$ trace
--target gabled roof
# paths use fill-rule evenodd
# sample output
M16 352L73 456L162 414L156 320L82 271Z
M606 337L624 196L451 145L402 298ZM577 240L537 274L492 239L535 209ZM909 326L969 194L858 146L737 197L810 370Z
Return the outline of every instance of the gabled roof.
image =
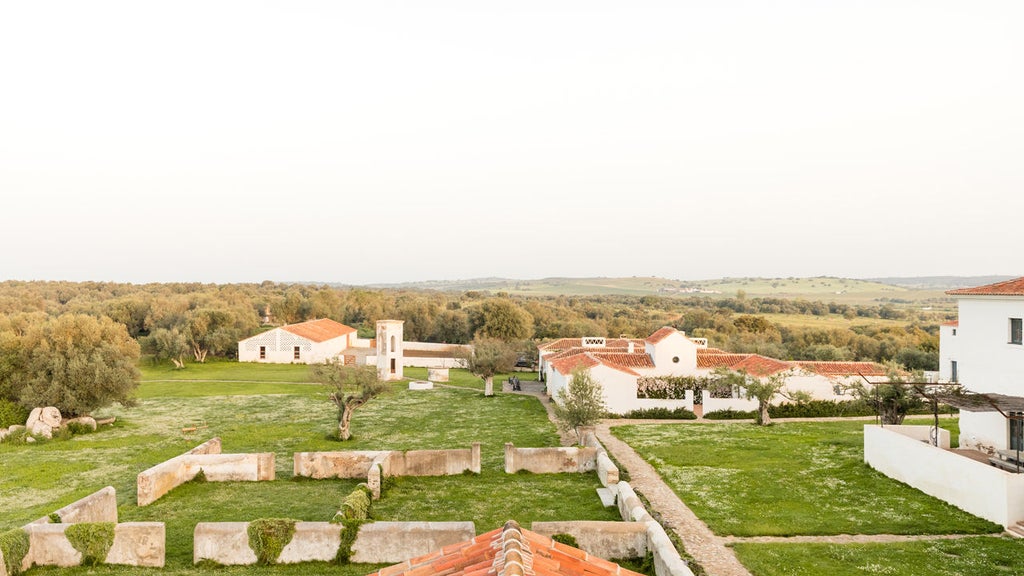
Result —
M982 286L969 288L963 288L945 291L949 295L979 295L1024 296L1024 277L1013 279Z
M648 354L643 352L625 353L627 352L593 352L592 355L602 362L610 362L622 367L632 368L649 369L655 368L654 362Z
M742 370L753 376L759 377L770 376L793 368L792 363L779 360L755 354L750 354L745 358L728 368L735 370Z
M288 332L315 342L322 342L343 336L347 334L356 332L355 329L330 319L317 319L300 323L282 326L280 328Z
M550 342L538 345L538 349L544 351L559 351L574 348L583 347L583 338L561 338ZM604 348L610 348L617 347L626 348L631 341L635 346L643 347L645 341L642 339L618 338L606 338ZM587 347L588 350L600 350L600 347Z
M825 376L854 376L858 375L869 376L887 376L887 369L883 366L873 362L820 361L799 361L794 363L804 369Z
M522 528L514 521L509 520L502 528L488 532L468 541L444 547L440 550L380 570L369 576L642 576L618 565Z
M655 344L659 342L669 336L673 334L679 332L674 328L666 326L659 329L653 333L646 339L646 343Z
M596 366L601 365L635 376L641 375L629 367L616 363L614 359L608 359L602 358L603 354L590 352L584 352L554 360L550 363L551 367L559 373L563 375L568 375L574 370L578 368L588 369ZM613 353L612 357L629 356L633 356L628 354L614 355ZM647 358L651 368L654 364ZM635 362L639 362L638 358Z
M747 358L750 354L716 353L712 354L697 354L697 368L707 368L730 367Z

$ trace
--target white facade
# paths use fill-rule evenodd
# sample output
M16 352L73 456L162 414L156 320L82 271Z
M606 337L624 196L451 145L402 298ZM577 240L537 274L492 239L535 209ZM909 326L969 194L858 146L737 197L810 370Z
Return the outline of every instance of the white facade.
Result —
M991 294L959 294L952 292L958 299L958 323L942 326L940 333L940 380L948 382L957 381L969 392L999 394L1024 398L1024 342L1011 333L1014 323L1024 323L1024 296ZM962 410L960 423L961 433L961 446L988 452L1011 447L1009 435L1009 420L998 412L970 412ZM987 286L975 290L985 292Z
M331 358L337 357L342 351L349 347L349 334L320 342L289 332L281 326L238 342L238 361L243 362L276 363L321 363Z

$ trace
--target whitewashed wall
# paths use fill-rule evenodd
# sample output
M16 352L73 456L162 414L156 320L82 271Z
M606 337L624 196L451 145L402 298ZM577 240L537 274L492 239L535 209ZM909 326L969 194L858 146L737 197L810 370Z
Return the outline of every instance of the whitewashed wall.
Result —
M1007 527L1024 519L1024 474L1014 474L942 449L899 433L897 427L866 425L864 429L864 457L867 464L890 477L947 502L970 513Z
M238 359L242 362L277 363L283 364L292 363L320 363L337 356L348 347L349 334L318 343L279 328L276 328L238 342ZM266 356L263 360L259 358L259 351L261 346L266 347ZM299 359L294 359L294 349L297 345L301 353Z

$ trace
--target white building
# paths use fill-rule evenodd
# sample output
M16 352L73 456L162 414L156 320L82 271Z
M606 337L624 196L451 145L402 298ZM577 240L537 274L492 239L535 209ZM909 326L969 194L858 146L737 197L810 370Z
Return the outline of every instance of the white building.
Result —
M601 383L609 411L620 414L639 409L660 408L686 408L700 414L720 409L752 410L757 407L756 401L743 399L738 389L726 394L717 394L705 389L699 394L687 390L684 398L650 398L651 394L644 391L645 379L669 376L709 376L720 366L761 378L788 371L786 392L805 391L814 399L829 400L849 400L848 385L865 378L871 381L885 380L885 368L873 362L787 362L755 354L731 354L715 348L709 348L706 338L690 338L672 327L663 327L645 339L567 338L540 345L538 361L541 379L546 380L548 392L554 398L570 382L572 372L577 368L588 369L595 380Z
M947 291L958 300L958 322L941 326L940 332L940 380L947 382L961 382L965 391L986 395L988 406L960 410L960 446L992 453L996 450L1024 448L1021 444L1021 421L1011 417L1023 416L1024 396L1024 277L988 285Z
M238 344L238 360L245 362L284 363L319 363L338 356L352 345L356 336L356 330L348 326L329 319L318 319L279 327L242 340Z

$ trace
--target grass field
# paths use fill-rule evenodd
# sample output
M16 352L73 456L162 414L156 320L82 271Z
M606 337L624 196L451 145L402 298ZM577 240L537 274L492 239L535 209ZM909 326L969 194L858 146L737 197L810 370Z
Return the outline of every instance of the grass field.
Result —
M937 540L897 543L860 544L736 544L734 548L741 562L756 576L860 576L866 574L883 574L893 576L988 576L1020 574L1024 561L1024 547L1019 540L1008 537L989 537L981 536L952 540Z
M769 427L728 424L629 426L614 428L614 434L626 441L657 469L666 482L716 534L746 536L830 535L835 534L932 534L1001 532L1001 527L975 517L887 477L863 464L863 421L778 423Z
M356 482L340 480L312 481L292 478L292 452L325 450L467 448L476 440L482 443L482 474L442 478L402 478L374 508L377 520L467 520L475 522L479 533L489 531L512 517L526 525L538 520L581 519L616 520L617 512L602 507L595 492L598 482L595 474L546 475L504 474L503 447L508 440L520 446L558 446L558 435L536 398L501 394L487 399L474 387L411 391L401 382L357 412L353 419L353 440L342 443L328 437L336 426L336 412L321 386L308 383L306 366L274 366L217 362L176 371L145 366L137 408L109 408L98 416L117 415L117 423L96 433L34 444L0 443L4 474L0 476L0 530L19 526L110 484L116 488L121 521L165 521L167 527L168 569L160 574L204 573L261 574L309 573L290 567L227 569L192 568L192 531L197 521L244 520L273 516L315 521L328 521ZM178 488L148 508L135 505L135 479L138 472L178 454L213 436L220 436L225 452L275 452L277 481L258 483L193 483ZM114 574L139 572L108 567L64 569L38 569L41 574ZM366 574L374 568L317 566L317 573ZM208 426L195 433L183 434L181 428L193 425Z

